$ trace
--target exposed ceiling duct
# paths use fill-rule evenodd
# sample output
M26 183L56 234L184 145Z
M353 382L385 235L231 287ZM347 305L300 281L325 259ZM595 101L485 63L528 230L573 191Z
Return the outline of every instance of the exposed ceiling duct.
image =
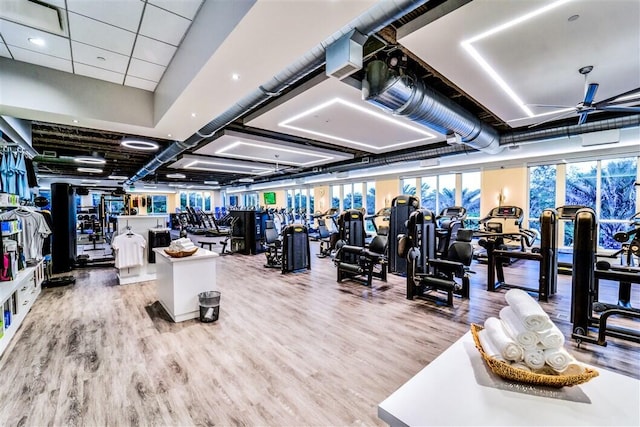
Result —
M547 129L531 129L523 131L506 133L500 136L500 141L501 145L511 145L525 142L546 140L551 139L565 137L587 133L627 128L640 126L640 115L618 117L597 121L589 122L579 125L578 124L551 128Z
M366 78L363 82L363 98L370 103L396 115L403 116L415 122L448 136L453 140L478 150L492 154L499 153L502 149L498 133L492 128L482 122L460 106L427 86L424 82L408 75L398 75L389 70L385 62L376 60L368 64Z
M301 79L319 68L325 63L325 54L327 47L357 29L360 33L368 36L376 32L429 1L427 0L391 0L378 3L306 53L301 58L207 124L197 132L183 142L176 142L163 151L126 181L127 186L139 180L152 173L163 164L173 159L178 155L187 150L196 146L206 138L213 136L216 132L264 103Z

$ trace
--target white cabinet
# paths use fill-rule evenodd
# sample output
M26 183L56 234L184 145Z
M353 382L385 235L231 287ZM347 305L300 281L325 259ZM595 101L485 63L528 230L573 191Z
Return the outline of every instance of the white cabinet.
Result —
M0 301L2 309L2 326L0 330L0 355L2 354L15 334L21 324L41 291L41 287L44 277L44 262L42 261L32 267L28 267L20 271L15 279L11 281L0 282ZM11 311L11 323L6 325L4 319L6 310Z

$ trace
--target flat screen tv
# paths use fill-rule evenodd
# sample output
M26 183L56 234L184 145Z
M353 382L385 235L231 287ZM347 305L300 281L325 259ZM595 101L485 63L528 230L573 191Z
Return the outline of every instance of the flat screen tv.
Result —
M265 192L264 195L264 201L265 205L272 205L276 204L276 193L274 192Z

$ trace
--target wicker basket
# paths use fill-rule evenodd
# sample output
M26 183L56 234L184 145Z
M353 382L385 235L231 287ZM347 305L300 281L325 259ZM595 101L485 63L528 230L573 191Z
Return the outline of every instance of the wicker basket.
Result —
M481 325L471 324L471 331L476 347L487 364L494 373L503 378L523 383L560 388L566 386L572 386L584 383L599 375L598 371L585 367L584 372L576 375L564 375L556 374L549 368L549 374L543 374L535 373L512 367L510 364L503 362L491 357L483 351L477 333L483 329Z
M164 248L164 252L168 255L173 258L181 258L190 256L197 252L198 248L196 247L192 249L187 251L172 251L165 249Z

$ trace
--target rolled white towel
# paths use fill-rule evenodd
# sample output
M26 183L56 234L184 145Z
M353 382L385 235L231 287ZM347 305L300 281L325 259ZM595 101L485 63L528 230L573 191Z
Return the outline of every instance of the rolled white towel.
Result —
M585 366L579 362L574 360L574 361L569 363L566 369L558 373L561 375L577 375L581 374L585 372Z
M523 323L527 329L535 332L545 330L550 328L552 324L548 316L537 302L528 294L524 291L519 289L511 289L505 293L505 297L506 301Z
M478 339L481 345L484 352L489 356L493 358L502 361L506 361L502 356L501 352L497 350L496 346L491 339L491 338L486 329L484 329L478 332Z
M484 322L485 329L490 337L491 341L495 344L495 349L500 352L503 358L510 361L519 361L523 359L523 349L511 338L507 334L500 320L494 317L490 317Z
M519 369L526 371L531 371L531 369L526 363L522 362L513 362L509 365L514 368Z
M536 348L529 348L524 350L524 363L528 366L533 370L538 370L544 367L545 363L545 358L543 350Z
M575 362L575 360L565 349L561 347L561 348L550 349L546 349L543 351L544 355L544 359L547 364L553 369L558 372L563 372L568 368L570 363Z
M541 345L546 349L560 348L564 345L565 339L563 334L556 325L552 323L552 326L548 329L541 331L537 332Z
M527 330L524 324L510 306L503 307L499 314L500 320L502 321L506 331L515 341L523 347L535 347L539 340L538 334L533 331Z

